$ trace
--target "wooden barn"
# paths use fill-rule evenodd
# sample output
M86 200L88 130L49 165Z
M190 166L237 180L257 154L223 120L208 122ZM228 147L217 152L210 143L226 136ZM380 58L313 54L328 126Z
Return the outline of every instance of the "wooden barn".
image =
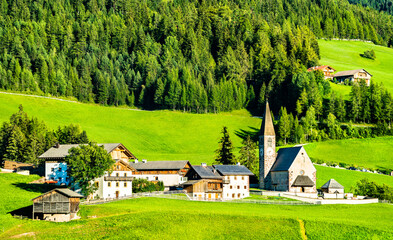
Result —
M32 199L33 203L33 213L32 215L33 219L39 219L57 222L64 222L72 220L78 218L77 213L79 209L80 198L83 198L83 196L75 192L65 188L56 188L37 197Z

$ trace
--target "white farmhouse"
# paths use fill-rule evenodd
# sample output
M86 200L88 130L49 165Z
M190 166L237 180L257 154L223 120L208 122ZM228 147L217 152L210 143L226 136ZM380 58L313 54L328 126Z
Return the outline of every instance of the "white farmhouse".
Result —
M244 198L249 197L249 180L250 176L254 175L247 167L240 165L213 165L213 167L223 178L223 191L222 193L223 199L240 199Z
M183 183L187 181L187 179L185 176L191 167L191 165L188 160L180 161L155 161L147 162L145 159L141 162L137 160L133 160L135 161L128 164L133 168L137 170L134 174L134 178L142 178L154 182L162 181L166 190L178 187Z
M132 182L134 178L132 175L136 170L128 165L128 163L122 160L117 160L115 164L114 164L112 168L112 172L107 171L103 176L94 180L94 185L98 188L93 194L93 198L107 199L111 199L132 196Z

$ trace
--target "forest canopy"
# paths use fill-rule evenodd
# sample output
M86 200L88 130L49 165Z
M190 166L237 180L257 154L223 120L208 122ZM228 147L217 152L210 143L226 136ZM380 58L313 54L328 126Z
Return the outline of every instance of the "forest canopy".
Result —
M221 1L182 1L88 0L84 1L76 0L35 1L29 0L1 0L0 8L0 89L56 96L74 97L83 102L94 102L105 105L126 105L149 109L175 109L197 113L227 111L247 107L253 109L263 106L266 96L273 100L272 108L276 111L283 105L291 112L295 111L294 104L300 96L300 92L291 94L292 77L310 67L318 64L319 52L317 38L347 38L369 40L375 43L388 46L392 46L392 16L372 9L350 4L344 0L327 0L237 1L233 0Z

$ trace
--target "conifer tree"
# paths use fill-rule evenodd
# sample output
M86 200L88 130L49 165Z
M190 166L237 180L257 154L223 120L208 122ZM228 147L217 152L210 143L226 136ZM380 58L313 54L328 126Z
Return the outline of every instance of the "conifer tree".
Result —
M259 167L257 166L258 162L258 159L256 153L256 147L257 149L256 143L252 141L250 136L249 135L242 141L243 147L239 150L240 155L239 160L240 163L245 166L256 175L257 175Z
M235 155L233 153L233 148L234 148L228 132L227 127L224 126L221 133L223 134L219 142L219 147L216 151L217 156L216 157L215 162L218 164L225 164L227 165L234 164L236 161Z

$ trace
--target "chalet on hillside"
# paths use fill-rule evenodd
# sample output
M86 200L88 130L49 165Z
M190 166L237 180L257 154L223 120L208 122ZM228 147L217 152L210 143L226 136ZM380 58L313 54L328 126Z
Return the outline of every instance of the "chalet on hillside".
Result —
M57 222L64 222L72 220L78 218L77 213L79 210L79 206L80 198L83 198L83 196L77 193L65 188L56 188L37 197L32 199L33 203L33 213L32 215L33 219L39 219Z
M337 72L334 76L334 78L338 81L342 83L346 81L347 80L351 82L362 82L360 81L364 80L367 86L370 86L370 82L372 75L364 69L360 69L356 70L353 70Z
M222 199L223 187L223 177L212 167L203 163L200 165L193 165L186 175L188 181L182 184L183 188L187 193L191 194L193 198L200 200L213 200Z
M310 71L308 72L314 71L318 71L318 70L323 72L325 80L326 79L331 79L329 80L333 79L334 72L336 71L335 69L330 66L326 65L322 66L318 66L312 67L306 70Z
M170 188L179 187L183 183L187 181L186 175L191 167L191 165L188 160L180 161L151 161L141 160L143 161L134 160L134 162L130 162L129 165L137 170L134 174L135 178L141 178L146 179L149 181L162 181L166 190L169 190Z

